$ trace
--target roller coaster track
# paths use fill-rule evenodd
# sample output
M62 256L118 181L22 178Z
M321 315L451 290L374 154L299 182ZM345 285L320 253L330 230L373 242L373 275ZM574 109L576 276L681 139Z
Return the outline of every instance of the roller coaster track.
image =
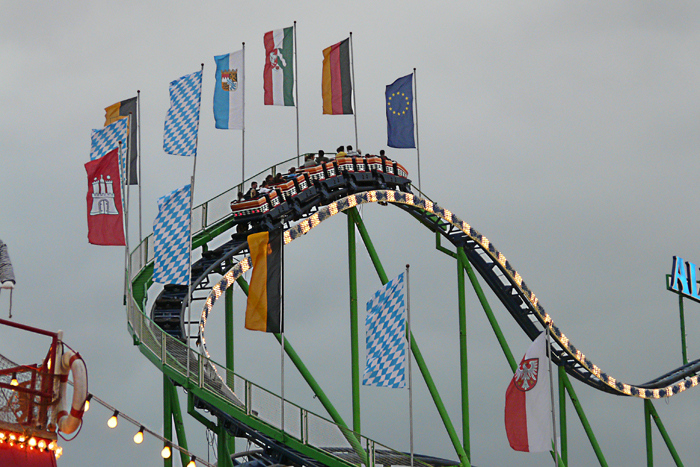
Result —
M335 433L340 450L309 443L310 432L301 421L296 435L285 437L279 432L279 421L267 419L251 406L251 395L257 387L213 362L207 349L205 337L206 322L216 300L251 267L246 238L249 233L283 226L285 245L301 237L327 219L362 204L374 203L391 204L407 212L432 231L440 234L456 247L462 247L469 261L529 338L533 341L546 325L550 328L553 339L553 361L573 377L598 390L615 395L654 399L673 396L699 384L700 360L693 361L643 384L625 384L604 372L581 352L554 323L534 293L507 259L488 238L448 210L438 205L410 185L409 181L398 177L388 178L375 172L363 175L360 179L344 170L330 191L316 181L304 204L277 209L269 214L255 218L251 230L231 235L232 239L213 250L204 249L202 256L192 267L192 304L204 300L200 318L198 340L202 353L194 352L186 342L187 286L166 286L153 304L150 320L144 313L146 292L151 284L153 254L149 236L131 255L131 292L128 303L129 327L142 352L178 384L185 385L193 391L204 408L230 418L229 423L236 426L239 434L247 429L269 444L282 440L291 453L286 457L292 461L333 465L359 464L361 455L380 452L389 457L380 463L399 465L406 461L405 456L285 401L285 414L289 406L299 414L302 421L315 416ZM213 207L233 197L234 188L193 210L193 217L201 216L201 223L193 241L193 249L202 246L241 223L224 210L216 217ZM436 465L439 460L424 458L423 463ZM236 394L246 394L242 401ZM212 275L221 277L214 282Z

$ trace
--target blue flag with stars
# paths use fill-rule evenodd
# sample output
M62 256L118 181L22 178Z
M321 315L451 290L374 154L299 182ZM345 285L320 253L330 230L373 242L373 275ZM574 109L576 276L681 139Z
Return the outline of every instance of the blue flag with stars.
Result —
M158 206L159 212L154 222L153 230L154 244L154 265L153 280L158 283L167 284L189 285L190 277L190 240L191 218L191 185L188 184L158 199Z
M414 131L413 106L413 73L398 79L393 83L386 86L386 104L388 143L388 147L399 148L415 148Z
M388 283L367 302L366 331L367 359L363 378L363 385L396 388L406 388L405 375L405 338L406 308L404 272Z
M169 87L170 97L170 107L167 113L165 122L163 147L165 152L169 154L184 156L196 156L197 148L197 141L200 112L202 81L202 70L182 77L171 82Z

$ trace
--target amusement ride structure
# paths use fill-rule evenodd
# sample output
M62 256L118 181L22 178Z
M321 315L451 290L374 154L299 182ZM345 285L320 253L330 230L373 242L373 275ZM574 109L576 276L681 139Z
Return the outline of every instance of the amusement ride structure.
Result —
M552 361L557 367L561 446L559 465L568 466L566 399L570 398L600 465L608 465L579 402L570 378L610 395L643 399L646 427L647 463L653 463L651 429L654 420L676 465L683 465L651 401L671 397L699 384L700 360L695 360L643 384L630 384L614 378L587 358L555 324L538 299L506 257L480 232L413 186L404 167L389 159L371 156L338 158L298 172L268 193L248 201L231 203L244 184L236 186L192 210L192 251L193 257L191 286L165 285L152 303L147 303L152 281L154 255L152 237L147 237L130 254L127 302L128 326L136 346L163 373L164 437L174 442L173 421L179 446L188 449L176 386L181 386L187 391L187 413L218 435L218 465L295 465L344 467L364 465L471 465L467 371L465 284L468 277L513 373L518 366L477 278L479 274L530 340L535 339L547 326L552 333ZM360 377L355 236L358 231L382 285L389 280L357 208L369 202L398 207L436 235L436 248L456 260L459 308L460 370L462 387L461 440L447 412L415 338L410 338L410 351L426 385L454 449L456 461L424 456L410 457L363 435L358 427ZM286 354L325 409L328 416L317 415L233 373L233 295L234 283L247 295L249 286L242 275L252 267L246 237L255 232L284 228L284 245L301 238L310 230L341 212L346 216L348 226L353 414L353 424L345 422L289 341L276 334ZM206 323L215 303L223 294L225 303L226 352L223 365L214 361L207 348ZM294 158L262 171L245 182L270 174L275 175ZM255 449L236 453L233 438L245 438ZM453 245L454 251L441 246L441 237ZM183 454L183 466L192 460ZM197 332L191 332L191 325L197 323Z

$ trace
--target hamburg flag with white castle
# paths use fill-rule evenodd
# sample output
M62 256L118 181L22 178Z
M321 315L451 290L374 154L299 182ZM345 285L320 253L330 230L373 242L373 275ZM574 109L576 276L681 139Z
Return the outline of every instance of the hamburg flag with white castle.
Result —
M551 396L547 382L546 370L548 361L546 353L547 340L546 333L542 332L534 341L523 358L506 392L505 413L505 427L510 445L514 450L530 452L543 452L551 450L552 444Z
M396 388L406 388L406 357L405 344L406 327L405 272L401 274L380 289L367 304L366 329L367 360L363 378L363 385Z
M114 149L102 157L85 164L88 184L87 203L88 237L89 243L97 245L110 245L125 246L125 238L122 212L123 206L121 196L121 187L118 149Z

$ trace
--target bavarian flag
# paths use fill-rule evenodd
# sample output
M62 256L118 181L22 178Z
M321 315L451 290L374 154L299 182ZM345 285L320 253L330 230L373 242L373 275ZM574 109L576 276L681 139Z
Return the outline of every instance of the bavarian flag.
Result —
M281 305L282 266L282 230L272 232L262 232L248 236L248 242L253 268L249 289L247 304L245 324L246 329L266 332L279 333L283 332Z
M138 149L137 138L138 120L137 97L128 99L118 102L105 108L105 127L116 121L131 116L130 128L128 130L128 144L130 155L130 166L128 174L129 176L128 185L138 185Z

